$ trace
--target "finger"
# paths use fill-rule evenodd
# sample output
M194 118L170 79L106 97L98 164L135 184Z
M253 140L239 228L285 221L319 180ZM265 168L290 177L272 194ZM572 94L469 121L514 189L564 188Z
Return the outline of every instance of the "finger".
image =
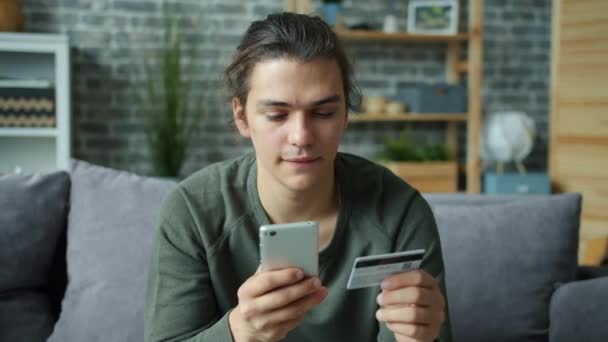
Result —
M316 277L313 277L299 281L300 282L269 292L255 299L250 305L255 306L255 310L259 312L266 312L278 309L287 305L301 298L318 290L322 286L320 280Z
M411 339L418 340L429 340L433 338L433 332L430 326L426 325L416 324L394 323L386 323L387 328L397 335L403 336Z
M423 287L431 289L437 287L437 281L429 274L423 270L420 269L399 273L389 276L383 280L381 286L383 290L392 290L398 288L409 286L416 286Z
M381 306L401 305L408 304L413 304L421 306L432 307L443 310L445 305L441 292L437 289L430 290L426 288L415 286L408 287L391 290L383 290L377 297L377 303Z
M384 322L399 323L422 324L434 324L440 319L439 315L425 307L413 306L403 306L399 307L381 307L376 313L377 320Z
M250 277L239 289L237 294L239 298L254 298L262 295L275 289L295 283L303 279L304 275L302 271L296 268L288 268L279 270L259 272Z
M321 303L326 297L328 292L326 288L322 287L316 291L298 300L297 300L286 306L268 313L264 315L264 319L268 324L272 325L283 322L302 317L311 309Z

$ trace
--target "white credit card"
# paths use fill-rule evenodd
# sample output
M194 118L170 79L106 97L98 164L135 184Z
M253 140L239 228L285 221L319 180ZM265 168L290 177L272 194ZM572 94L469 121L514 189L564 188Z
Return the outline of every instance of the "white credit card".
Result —
M356 289L380 285L385 278L390 275L416 269L418 269L425 254L425 249L384 254L369 256L359 257L355 259L353 266L347 285L347 289Z

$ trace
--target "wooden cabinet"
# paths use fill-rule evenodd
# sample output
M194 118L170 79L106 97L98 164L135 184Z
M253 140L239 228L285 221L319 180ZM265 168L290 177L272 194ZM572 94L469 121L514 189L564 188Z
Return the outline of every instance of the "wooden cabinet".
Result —
M433 161L429 162L387 162L382 164L396 175L407 180L408 184L422 192L429 193L448 193L457 191L457 165L455 161Z
M444 42L446 47L446 81L453 84L458 83L464 73L467 78L467 94L468 112L459 114L445 113L422 114L412 113L398 116L378 115L351 115L351 121L356 122L385 121L404 122L444 122L446 127L445 139L454 160L458 149L458 124L464 122L467 126L466 166L462 169L466 175L466 191L472 193L479 193L480 189L479 136L480 130L481 108L482 52L482 14L483 0L468 0L469 19L468 32L462 32L455 35L436 35L412 34L403 32L389 33L371 31L336 29L336 33L344 41L362 40L377 41L389 43L428 42ZM464 61L460 59L462 42L467 42L467 52L468 60ZM294 12L299 11L294 1L286 1L286 9ZM304 6L305 10L310 6Z
M551 75L551 100L549 162L550 174L554 187L558 191L583 193L580 257L581 263L593 263L598 261L583 258L594 241L600 241L608 235L608 0L554 0L553 5L552 58Z
M50 127L17 127L11 126L0 127L0 173L13 172L17 170L24 172L47 172L61 169L68 170L71 152L70 135L70 71L68 39L66 35L43 34L6 33L0 33L0 78L48 81L54 90L52 99L54 115L54 124Z

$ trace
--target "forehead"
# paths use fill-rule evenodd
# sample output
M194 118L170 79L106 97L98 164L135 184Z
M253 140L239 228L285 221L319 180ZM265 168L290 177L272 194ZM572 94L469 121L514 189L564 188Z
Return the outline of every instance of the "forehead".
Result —
M284 100L303 100L309 97L322 96L332 93L339 95L343 95L342 84L342 79L339 67L335 59L325 58L317 58L307 62L303 62L292 58L273 58L260 61L254 67L251 73L249 81L249 95L257 97L269 97Z

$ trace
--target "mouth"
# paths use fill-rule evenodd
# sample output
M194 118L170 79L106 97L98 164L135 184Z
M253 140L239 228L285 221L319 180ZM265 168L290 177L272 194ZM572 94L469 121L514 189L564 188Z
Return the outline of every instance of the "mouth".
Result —
M295 158L283 159L285 161L291 163L303 164L307 164L312 163L320 159L320 157L299 157Z

